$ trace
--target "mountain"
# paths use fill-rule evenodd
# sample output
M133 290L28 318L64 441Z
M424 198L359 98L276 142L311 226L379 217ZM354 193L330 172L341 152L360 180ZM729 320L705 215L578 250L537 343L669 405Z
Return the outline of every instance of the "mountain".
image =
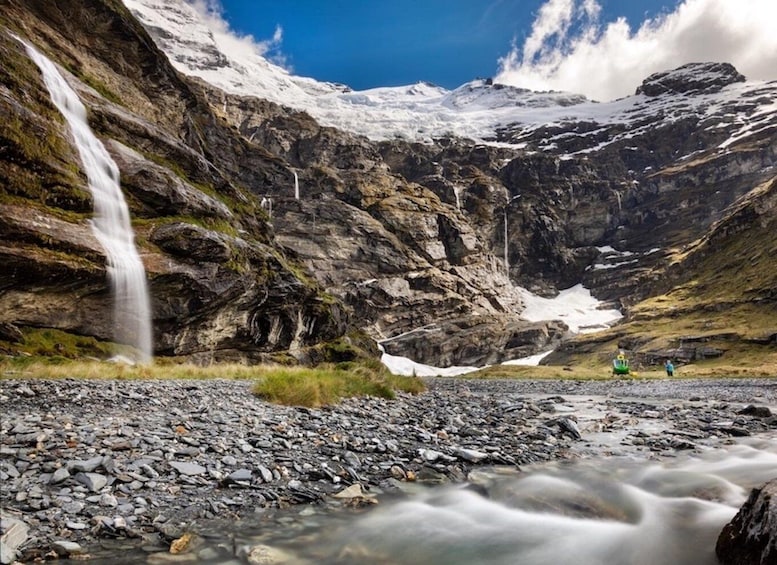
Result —
M773 209L777 83L751 82L724 63L697 63L648 77L633 96L603 104L570 93L537 93L478 79L451 91L427 84L359 91L291 75L211 26L188 3L178 0L75 0L65 5L48 0L3 0L0 34L3 121L0 154L0 255L7 267L0 276L0 343L8 352L17 352L28 337L47 328L108 341L113 336L104 255L89 229L91 200L67 129L53 107L37 69L13 34L30 41L58 65L87 107L89 122L119 167L151 293L156 353L202 361L229 359L314 361L344 356L343 349L372 348L379 339L388 353L439 366L492 364L554 348L557 363L626 346L648 362L682 348L686 359L717 352L733 357L739 344L758 355L774 351L775 287ZM565 321L530 315L526 306L580 284L626 318L611 330L571 338ZM724 347L688 347L718 333L709 322L732 327ZM701 284L711 290L697 300L687 298ZM748 322L732 323L748 311Z

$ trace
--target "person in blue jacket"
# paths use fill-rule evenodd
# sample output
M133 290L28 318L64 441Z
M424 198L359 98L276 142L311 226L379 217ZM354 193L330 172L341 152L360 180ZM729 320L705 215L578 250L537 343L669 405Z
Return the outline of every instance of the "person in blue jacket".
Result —
M672 377L673 375L674 370L674 366L671 360L667 359L665 362L665 367L666 373L668 377Z

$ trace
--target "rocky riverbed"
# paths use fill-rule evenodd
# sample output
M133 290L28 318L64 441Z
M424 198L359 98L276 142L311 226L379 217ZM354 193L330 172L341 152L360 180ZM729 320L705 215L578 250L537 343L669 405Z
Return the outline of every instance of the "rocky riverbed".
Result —
M3 561L76 556L111 538L152 551L167 550L195 521L244 517L261 509L305 505L369 505L372 495L405 490L407 485L464 482L475 468L499 466L518 467L536 462L592 456L630 457L657 460L721 445L747 435L777 442L777 379L557 381L476 380L428 378L428 391L419 395L400 395L396 400L350 399L336 406L317 409L275 406L252 396L248 381L49 381L10 379L0 380L0 479L2 483Z

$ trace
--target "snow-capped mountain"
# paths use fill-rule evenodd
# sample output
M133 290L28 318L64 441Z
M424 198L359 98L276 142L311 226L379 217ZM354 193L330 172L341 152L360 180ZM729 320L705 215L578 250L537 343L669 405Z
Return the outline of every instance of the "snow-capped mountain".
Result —
M639 94L608 103L596 103L581 95L559 92L537 92L477 79L451 91L428 83L354 91L344 86L295 76L264 58L250 39L238 39L217 20L210 20L186 0L122 0L150 32L176 68L186 74L196 76L230 93L264 98L295 109L306 111L320 123L378 140L399 138L424 141L439 137L452 135L487 143L499 142L559 153L590 152L612 142L634 136L636 131L660 120L673 120L693 113L700 119L716 116L714 127L725 128L734 140L773 122L777 106L774 101L775 83L739 82L739 78L722 79L720 67L688 65L681 70L658 74L652 83L672 84L681 81L698 88L639 88ZM743 99L749 101L751 119L743 122L737 118L728 123L719 116L733 115L725 107ZM569 127L575 123L586 123L586 128Z

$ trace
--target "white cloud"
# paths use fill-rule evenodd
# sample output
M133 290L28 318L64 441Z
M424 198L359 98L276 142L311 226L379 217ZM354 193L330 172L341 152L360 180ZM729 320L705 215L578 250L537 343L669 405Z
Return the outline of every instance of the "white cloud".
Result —
M231 28L223 14L223 7L220 0L191 0L190 4L198 11L207 26L218 38L219 46L228 57L240 59L240 54L246 52L253 52L292 73L288 65L287 59L280 49L283 38L283 28L277 24L271 39L257 40L250 34L242 35Z
M683 0L673 12L647 20L634 32L622 17L601 27L599 20L601 8L596 0L548 0L541 8L536 18L530 35L521 48L514 46L510 53L499 61L500 70L496 78L497 82L538 90L561 90L585 94L591 98L604 101L632 94L643 79L652 73L672 69L690 62L730 62L749 79L777 80L777 34L774 29L777 18L777 3L773 0Z

